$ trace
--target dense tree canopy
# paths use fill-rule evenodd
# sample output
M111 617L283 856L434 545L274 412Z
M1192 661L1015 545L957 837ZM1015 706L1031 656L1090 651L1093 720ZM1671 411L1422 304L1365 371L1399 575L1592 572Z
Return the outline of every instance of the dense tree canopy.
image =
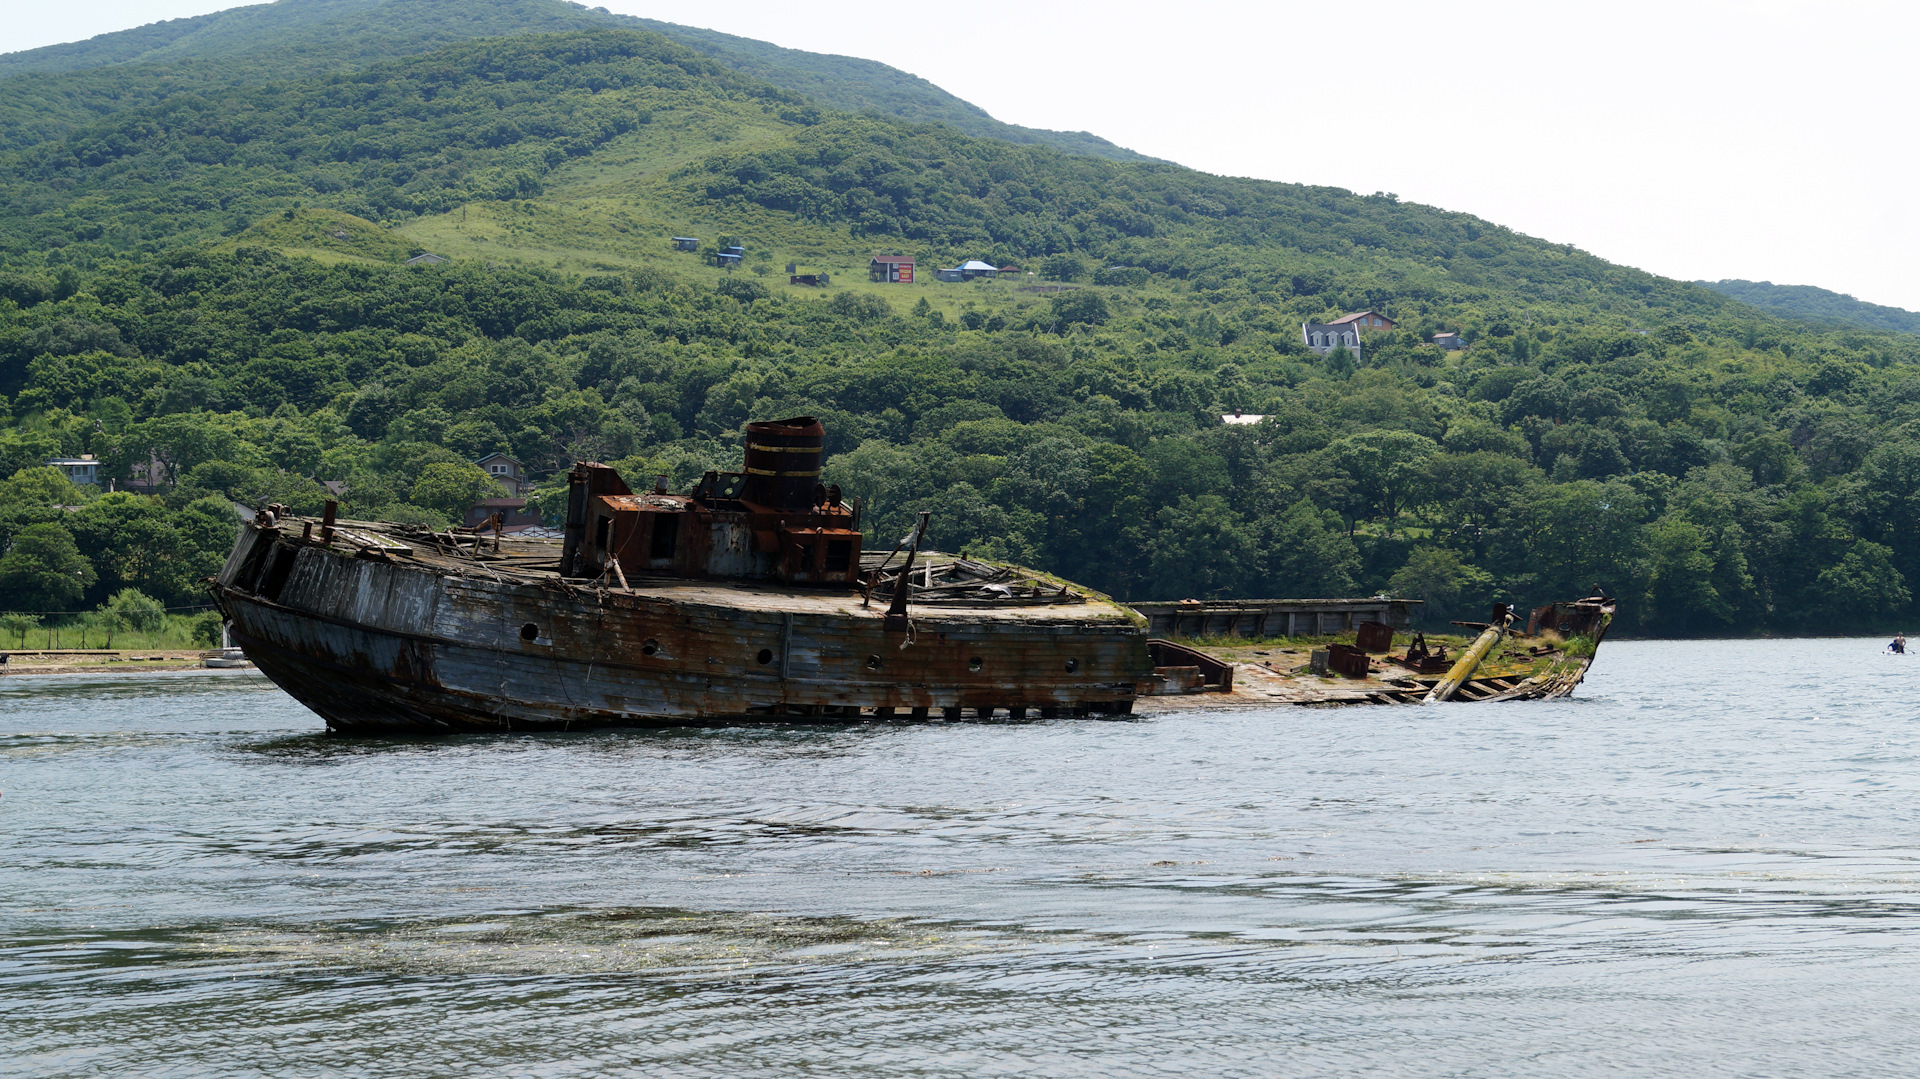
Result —
M238 503L314 509L343 485L348 512L445 525L492 482L469 463L493 450L515 454L542 483L535 503L555 511L560 473L578 457L610 460L637 485L735 467L746 420L809 413L828 425L828 479L864 499L869 531L889 542L924 508L940 546L1035 564L1130 598L1402 592L1456 616L1496 597L1524 603L1569 597L1599 581L1625 600L1624 622L1652 633L1862 628L1912 616L1920 551L1920 338L1779 320L1700 287L1658 278L1468 217L1379 196L1208 176L1166 164L1099 161L875 116L836 115L647 34L585 33L482 41L327 76L146 98L0 159L0 589L0 606L99 605L130 588L171 605L190 603L230 546ZM559 243L548 185L571 165L642 146L654 107L679 109L678 148L627 187L593 189L594 222L630 228L622 205L691 214L826 251L902 250L1033 266L1016 281L789 290L769 274L616 263L573 275L527 257L395 266L407 243L378 225L459 206L484 209L543 243ZM1352 351L1313 354L1299 324L1364 307L1399 321ZM294 258L266 246L340 222L314 208L362 215L336 259ZM74 488L46 459L95 453L110 491ZM1441 329L1460 333L1465 351L1427 343Z

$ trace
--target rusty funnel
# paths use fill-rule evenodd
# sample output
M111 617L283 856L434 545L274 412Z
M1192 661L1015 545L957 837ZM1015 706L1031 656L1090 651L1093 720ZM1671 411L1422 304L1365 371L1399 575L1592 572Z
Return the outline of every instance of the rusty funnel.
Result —
M820 479L824 428L814 417L796 417L782 420L751 423L746 426L745 482L741 497L743 501L778 509L804 509L814 504L816 487Z

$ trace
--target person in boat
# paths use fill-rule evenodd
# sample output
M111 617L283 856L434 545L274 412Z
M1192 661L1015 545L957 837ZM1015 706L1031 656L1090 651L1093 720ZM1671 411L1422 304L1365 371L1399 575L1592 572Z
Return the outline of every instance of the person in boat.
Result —
M1895 638L1889 643L1888 650L1894 654L1903 654L1907 651L1905 633L1901 632L1896 634Z

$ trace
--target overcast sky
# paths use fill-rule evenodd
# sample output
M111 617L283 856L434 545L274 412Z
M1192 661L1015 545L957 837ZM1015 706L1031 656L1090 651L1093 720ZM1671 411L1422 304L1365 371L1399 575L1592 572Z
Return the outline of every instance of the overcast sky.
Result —
M769 0L600 0L611 10L753 37L795 48L872 58L924 77L1012 124L1093 132L1122 145L1210 172L1337 186L1457 209L1654 272L1687 279L1733 277L1834 288L1866 300L1920 310L1920 230L1912 174L1920 12L1914 4L1784 0L1610 0L1606 3L1435 0L1368 3L1103 0L1100 4L843 0L828 5ZM0 30L0 51L28 48L235 5L207 0L73 0L14 11Z

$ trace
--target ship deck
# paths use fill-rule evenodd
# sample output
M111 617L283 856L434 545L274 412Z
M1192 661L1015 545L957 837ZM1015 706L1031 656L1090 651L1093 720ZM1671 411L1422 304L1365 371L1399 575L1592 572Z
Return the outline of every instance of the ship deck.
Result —
M607 596L753 611L882 619L891 597L878 592L865 604L858 589L794 586L762 581L692 579L635 573L622 578L566 579L558 572L563 543L557 538L506 535L496 544L493 536L408 528L380 522L341 520L335 523L333 546L358 547L363 555L406 563L446 577L591 591ZM1069 622L1146 625L1144 617L1103 595L1057 577L1020 567L992 567L1008 571L992 593L976 587L957 591L953 580L964 568L986 566L945 552L923 551L915 557L909 613L915 621L1023 623L1039 626ZM282 518L281 529L291 535L300 535L310 521L316 543L322 523L318 518ZM886 559L885 553L868 552L862 556L863 569L878 569ZM887 569L901 570L905 558L895 555Z
M639 574L588 579L561 577L562 540L548 535L503 537L343 519L336 523L330 547L447 578L549 589L613 606L654 603L728 613L811 616L857 623L885 619L904 558L892 557L888 573L866 575L877 583L869 603L859 589L783 585L765 581L691 579ZM1138 710L1149 712L1299 706L1319 707L1420 702L1443 678L1472 636L1431 637L1424 642L1440 654L1413 655L1402 638L1397 657L1377 643L1362 657L1353 632L1337 636L1253 641L1205 638L1184 642L1204 649L1192 662L1212 665L1204 678L1173 655L1154 671L1159 690L1138 698ZM1082 626L1095 632L1146 631L1146 616L1099 593L1046 574L937 552L920 552L915 558L908 612L913 623L965 627L970 623L1032 628ZM1515 631L1500 640L1458 688L1454 700L1493 701L1564 695L1577 685L1591 660L1591 646L1571 651L1557 633L1537 636ZM281 534L296 542L319 543L322 530L318 519L294 517L279 521ZM878 570L889 556L873 551L862 556L862 569ZM1344 647L1345 663L1329 662L1320 650Z
M1144 713L1216 709L1237 710L1290 706L1329 707L1371 704L1420 703L1445 672L1415 669L1382 654L1372 657L1366 677L1313 673L1309 663L1312 650L1325 642L1268 642L1204 646L1205 653L1234 666L1232 691L1146 697L1137 703L1136 711ZM1566 654L1555 641L1516 633L1502 640L1461 687L1454 699L1463 702L1515 699L1544 695L1549 687L1578 682L1590 660ZM1458 653L1472 638L1430 636L1427 641Z

